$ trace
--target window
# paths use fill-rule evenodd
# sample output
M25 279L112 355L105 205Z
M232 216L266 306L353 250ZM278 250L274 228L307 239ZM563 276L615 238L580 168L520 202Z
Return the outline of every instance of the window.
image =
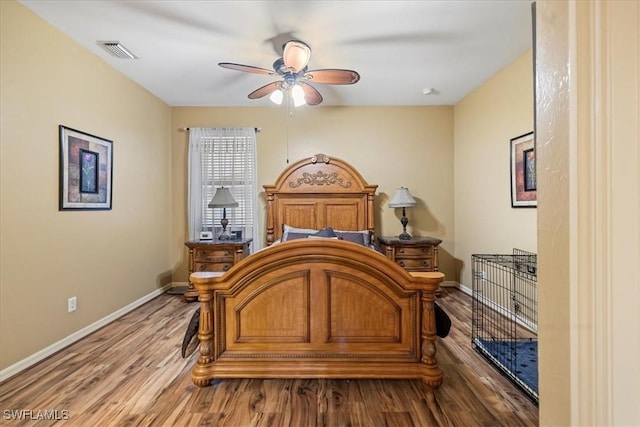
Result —
M223 208L209 208L208 205L219 187L227 187L238 204L237 208L226 208L228 222L227 232L241 232L243 237L253 237L253 251L259 249L260 245L257 211L257 168L255 128L190 128L189 166L189 226L190 240L198 240L200 231L214 231L214 238L219 234L221 227L220 223L223 213Z

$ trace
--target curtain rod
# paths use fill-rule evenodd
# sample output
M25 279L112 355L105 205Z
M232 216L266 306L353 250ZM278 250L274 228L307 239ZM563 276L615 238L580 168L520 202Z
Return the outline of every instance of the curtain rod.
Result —
M187 132L191 129L188 127L182 127L184 128L180 128L178 129L186 132ZM254 128L256 133L261 131L261 128L256 127Z

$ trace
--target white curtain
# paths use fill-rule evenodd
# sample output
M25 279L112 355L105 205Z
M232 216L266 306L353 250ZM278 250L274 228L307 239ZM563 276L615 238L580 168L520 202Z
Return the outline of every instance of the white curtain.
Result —
M227 230L234 232L241 232L243 238L253 238L252 247L254 252L260 249L261 243L259 232L256 135L255 128L189 128L188 187L188 224L189 240L197 240L201 231L216 230L220 228L221 209L208 208L208 202L212 199L216 189L222 186L229 188L233 196L239 203L238 208L227 208L227 216L229 223Z

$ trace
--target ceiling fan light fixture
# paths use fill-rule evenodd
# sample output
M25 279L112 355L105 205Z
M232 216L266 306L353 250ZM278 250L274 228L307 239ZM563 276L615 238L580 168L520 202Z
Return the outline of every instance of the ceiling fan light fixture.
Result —
M305 95L304 91L300 85L296 84L292 86L291 91L291 96L294 102L294 106L297 107L306 104Z
M307 71L307 67L311 54L311 49L307 44L298 40L292 40L284 44L282 57L275 60L273 64L273 70L253 66L227 62L217 63L220 67L243 72L268 75L277 75L281 79L262 86L247 95L249 99L258 99L268 96L273 103L280 105L285 98L288 107L292 104L296 107L304 105L315 106L322 102L323 98L319 91L307 81L321 84L342 85L348 85L357 83L361 77L356 71L344 69L319 69Z
M283 100L283 91L280 89L275 90L277 91L272 92L272 93L269 98L272 102L280 106Z
M297 73L304 69L309 62L311 51L310 47L306 44L297 40L292 40L284 44L283 49L283 60L286 70L293 73Z

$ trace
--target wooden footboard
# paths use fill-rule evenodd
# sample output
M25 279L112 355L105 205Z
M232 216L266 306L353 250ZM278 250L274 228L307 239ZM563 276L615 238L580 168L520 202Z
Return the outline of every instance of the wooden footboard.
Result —
M366 247L346 241L326 239L302 239L274 245L250 256L234 266L222 277L215 277L210 273L192 273L191 279L198 291L201 310L199 331L200 355L191 376L197 386L207 386L214 378L419 378L432 388L442 384L442 373L436 361L436 329L433 303L435 292L444 276L437 272L421 277L413 277L386 257Z

